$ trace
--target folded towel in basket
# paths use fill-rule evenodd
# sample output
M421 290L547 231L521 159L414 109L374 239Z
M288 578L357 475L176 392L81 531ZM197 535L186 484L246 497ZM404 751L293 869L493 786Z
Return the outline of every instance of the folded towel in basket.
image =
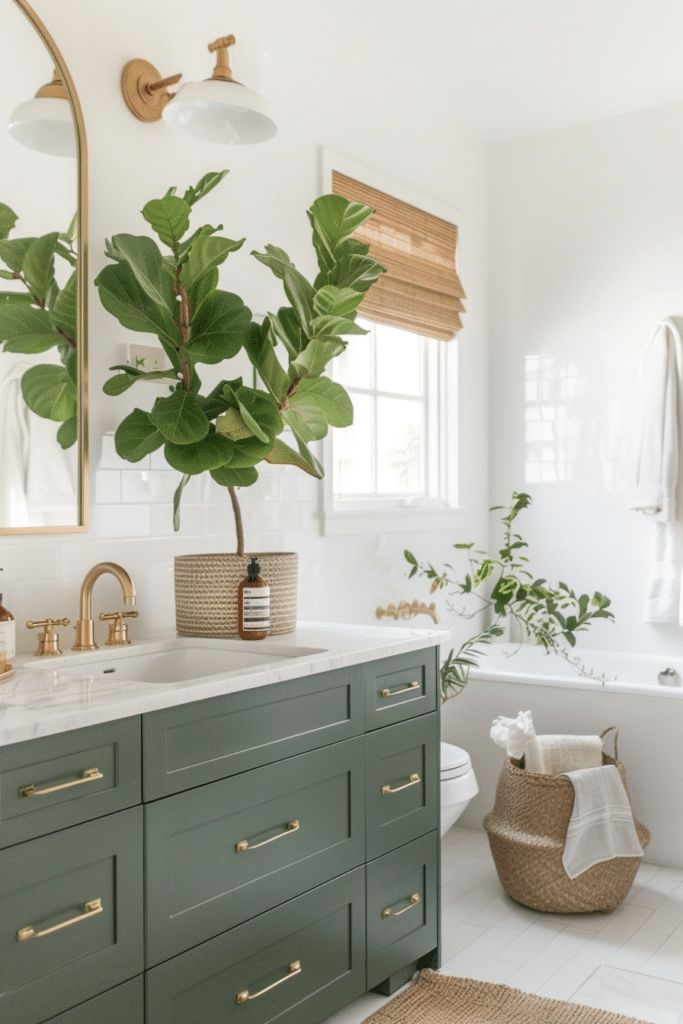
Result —
M567 831L563 855L563 864L568 877L573 879L595 865L616 858L643 857L643 850L638 838L630 801L616 765L606 765L598 768L582 769L565 773L573 785L575 793L574 805Z
M596 768L602 765L602 753L603 741L599 736L541 735L529 739L525 748L525 766L528 771L554 776L580 769Z

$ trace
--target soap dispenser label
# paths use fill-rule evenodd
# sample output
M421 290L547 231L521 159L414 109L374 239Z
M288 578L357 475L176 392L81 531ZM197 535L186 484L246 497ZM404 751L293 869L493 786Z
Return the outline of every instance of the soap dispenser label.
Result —
M247 631L264 631L270 629L270 586L264 587L245 587L243 591L243 628Z
M15 635L15 624L13 620L0 622L0 653L4 654L9 661L16 656Z

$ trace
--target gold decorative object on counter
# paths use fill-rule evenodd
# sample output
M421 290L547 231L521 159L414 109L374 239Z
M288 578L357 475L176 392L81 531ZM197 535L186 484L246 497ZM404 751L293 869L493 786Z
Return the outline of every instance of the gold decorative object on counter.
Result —
M437 626L440 620L434 601L429 605L416 600L409 602L402 600L398 605L390 604L385 608L381 607L377 607L376 612L376 618L380 620L385 617L396 619L408 620L422 614L429 616Z
M54 626L68 626L71 620L67 617L59 619L47 618L43 620L30 620L26 622L26 627L31 630L38 628L42 628L42 632L38 635L38 641L35 656L41 657L50 656L57 656L62 654L59 644L59 635L55 630Z
M83 582L80 593L80 609L79 618L76 624L76 641L72 650L94 650L98 649L94 636L94 624L92 616L92 596L94 585L101 575L110 574L117 579L121 587L123 595L123 603L128 606L135 605L136 601L136 593L134 584L128 572L118 564L110 562L103 562L92 567L86 575Z

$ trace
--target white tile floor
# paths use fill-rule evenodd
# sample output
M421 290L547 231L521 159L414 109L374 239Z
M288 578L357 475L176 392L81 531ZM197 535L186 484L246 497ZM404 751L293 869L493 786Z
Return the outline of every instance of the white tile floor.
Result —
M508 984L547 997L580 1002L662 1024L683 1024L683 871L643 864L627 901L615 914L544 916L516 905L502 893L483 833L455 827L446 837L443 846L443 973ZM327 1024L360 1024L387 1000L371 993L328 1020Z

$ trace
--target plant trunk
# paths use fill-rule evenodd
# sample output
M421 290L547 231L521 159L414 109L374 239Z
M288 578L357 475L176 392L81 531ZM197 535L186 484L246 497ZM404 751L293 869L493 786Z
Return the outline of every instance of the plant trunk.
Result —
M237 555L244 555L244 532L242 516L240 507L235 487L229 486L228 489L231 501L235 524L237 546L236 551Z

